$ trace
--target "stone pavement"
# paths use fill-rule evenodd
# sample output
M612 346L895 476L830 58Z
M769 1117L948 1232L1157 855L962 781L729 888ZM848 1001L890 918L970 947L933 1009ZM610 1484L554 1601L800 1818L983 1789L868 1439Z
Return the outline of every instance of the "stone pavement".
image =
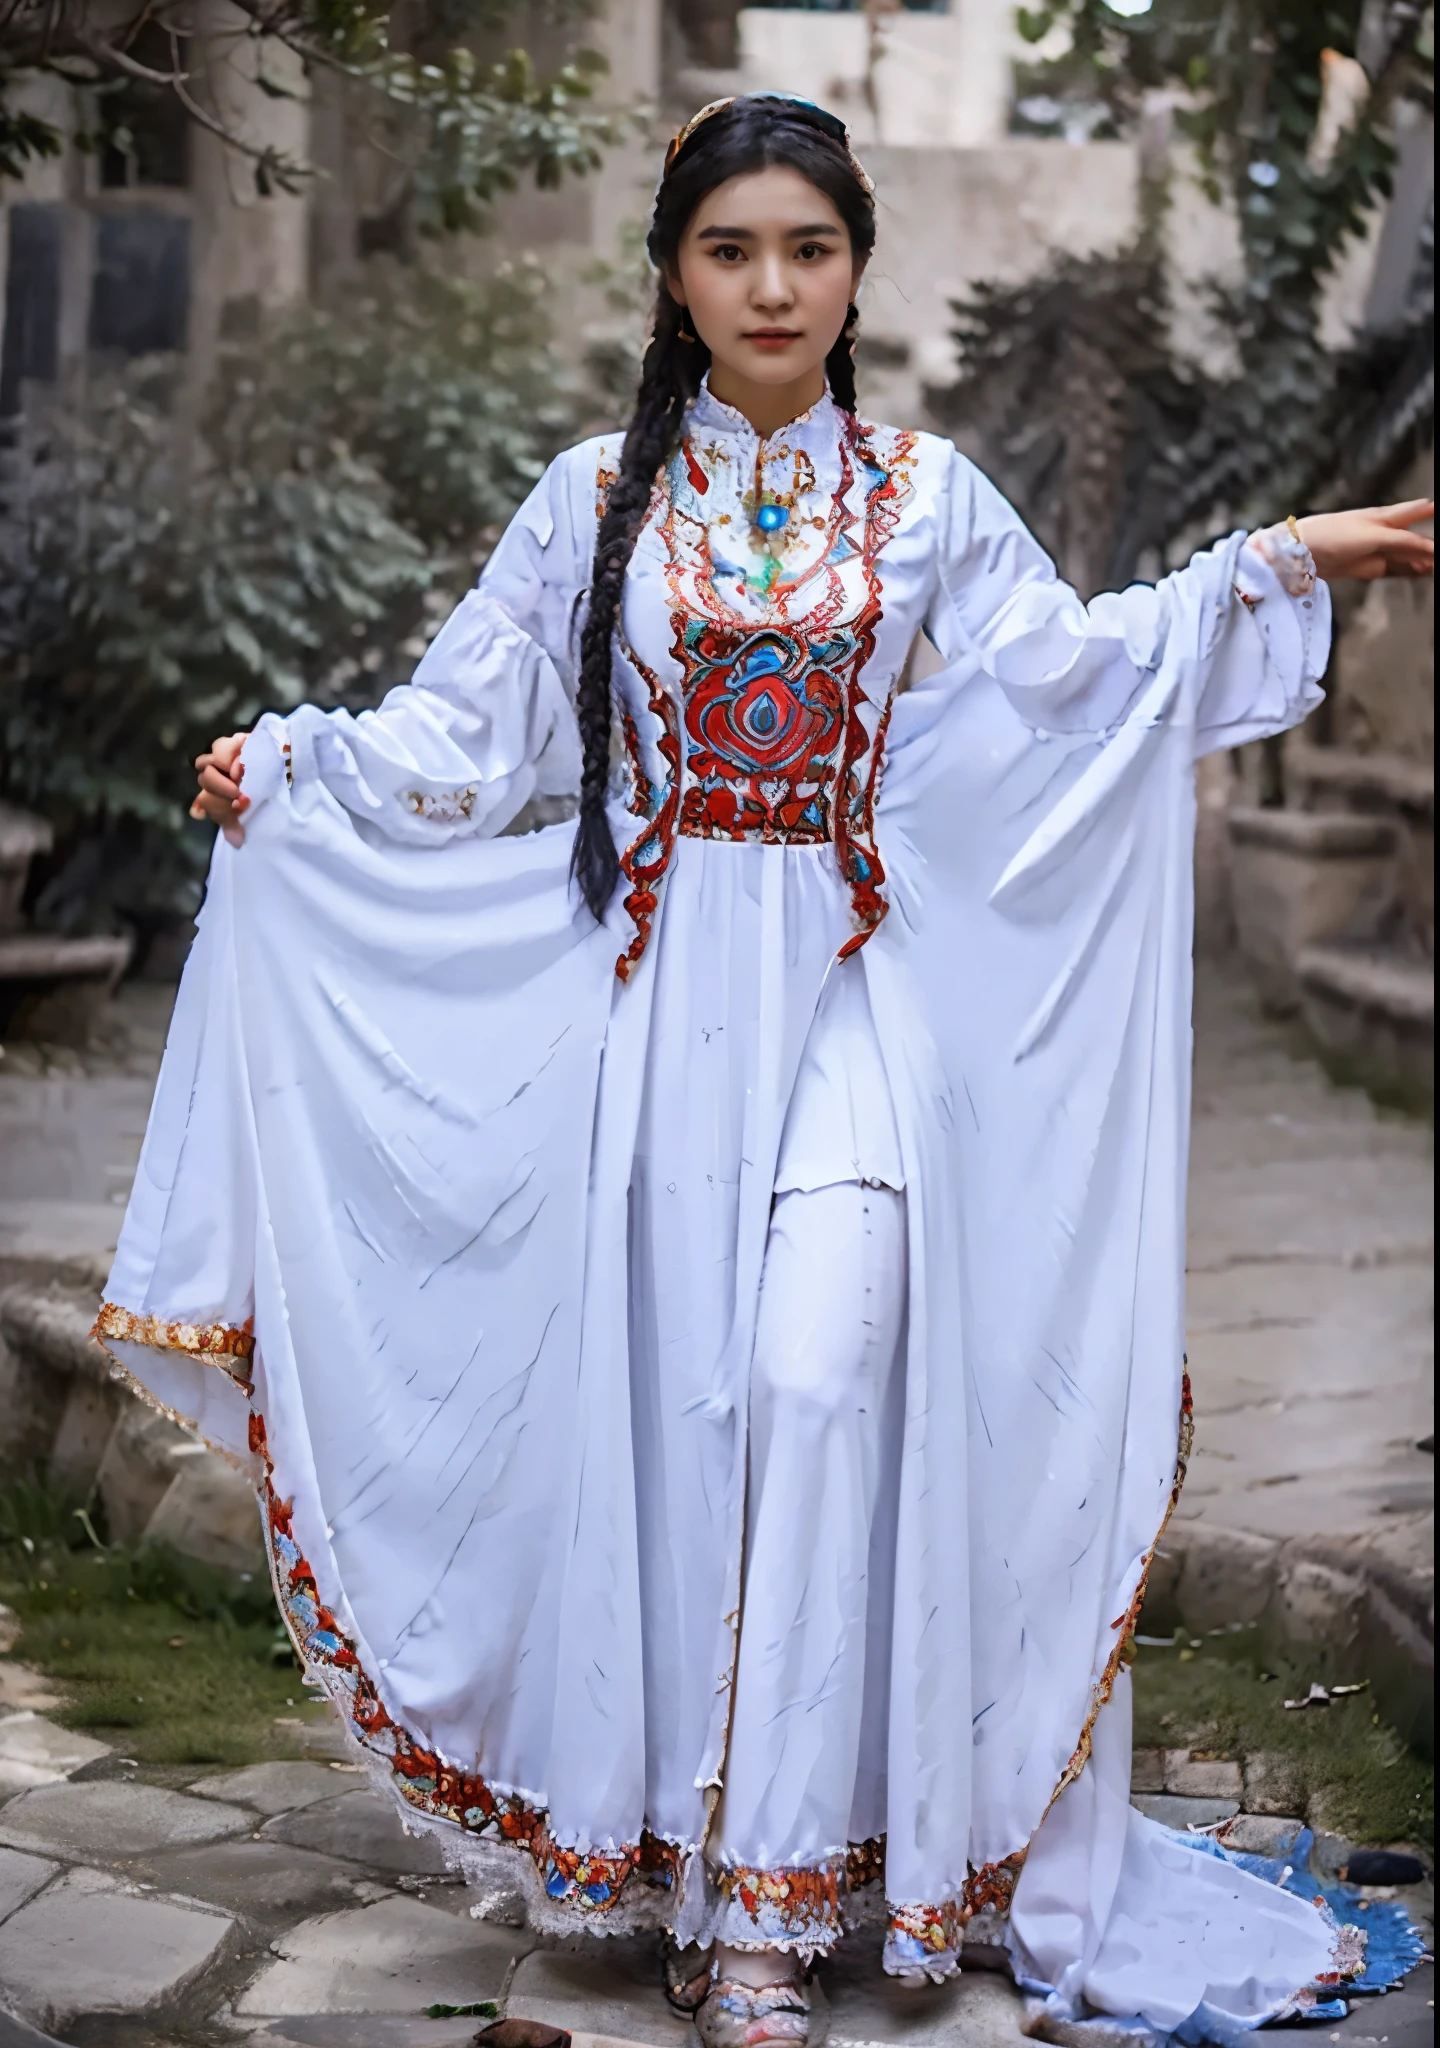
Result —
M1374 1105L1359 1090L1334 1086L1290 1030L1263 1017L1253 992L1237 971L1211 964L1197 988L1187 1328L1196 1417L1195 1454L1152 1586L1151 1625L1168 1602L1194 1631L1253 1621L1275 1636L1327 1648L1346 1677L1372 1676L1383 1712L1403 1733L1430 1738L1433 1707L1433 1131Z
M0 2048L56 2038L98 2048L205 2048L243 2042L317 2048L456 2048L499 2010L572 2029L576 2048L693 2048L693 2031L670 2014L659 1991L655 1940L645 1937L559 1943L473 1916L470 1892L449 1877L433 1843L405 1835L393 1807L367 1786L334 1724L319 1722L305 1732L311 1760L273 1763L187 1780L179 1771L144 1770L92 1741L61 1736L0 1752ZM945 1987L902 1987L882 1977L875 1934L853 1936L820 1972L818 2000L831 2048L1009 2048L1023 2040L1021 2000L1005 1976L980 1967ZM1173 1825L1202 1824L1235 1813L1240 1770L1175 1753L1140 1756L1137 1778L1158 1788L1136 1802ZM1433 2039L1433 1976L1425 1969L1398 1992L1361 2006L1328 2038L1418 2048ZM1299 1822L1258 1818L1233 1822L1237 1846L1273 1852ZM487 2008L479 2017L427 2018L432 2005ZM32 1711L0 1720L0 1728L49 1726ZM1322 1846L1326 1864L1342 1862L1347 1846L1333 1839ZM1430 1910L1429 1888L1406 1897L1417 1916ZM7 2032L6 2011L43 2033Z
M1358 1538L1403 1531L1425 1556L1433 1513L1433 1455L1416 1447L1433 1429L1433 1136L1427 1126L1375 1108L1359 1090L1336 1088L1312 1060L1296 1056L1288 1032L1263 1018L1248 985L1212 969L1198 990L1187 1323L1197 1418L1196 1450L1176 1520L1203 1522L1275 1540L1318 1531Z
M314 1730L311 1759L207 1776L140 1767L49 1718L59 1703L39 1675L0 1659L0 2048L36 2039L3 2013L87 2048L214 2048L241 2040L317 2048L446 2048L472 2038L480 2018L424 2019L425 2006L491 2004L573 2028L578 2048L694 2043L658 1995L652 1944L641 1938L578 1948L472 1916L470 1897L367 1787L330 1727ZM1198 1416L1197 1450L1171 1544L1180 1597L1195 1601L1202 1555L1217 1620L1246 1619L1281 1587L1295 1607L1295 1546L1360 1546L1403 1591L1426 1586L1433 1455L1415 1448L1433 1429L1429 1379L1430 1135L1335 1087L1257 1009L1245 986L1212 969L1199 992L1190 1300L1191 1362ZM165 1016L165 992L138 987L121 996L127 1032L106 1053L46 1061L21 1047L0 1063L0 1272L19 1278L65 1259L105 1262L136 1155ZM854 1937L820 1976L832 2048L983 2048L1021 2040L1019 1998L1003 1977L979 1969L949 1987L906 1990L881 1977L873 1938ZM1174 1825L1235 1817L1245 1794L1239 1766L1174 1751L1138 1755L1135 1802ZM1411 2048L1433 2041L1433 1973L1427 1965L1385 2000L1364 2002L1326 2038ZM1273 1834L1284 1821L1246 1823ZM1410 1902L1428 1916L1428 1890Z
M73 1259L105 1268L113 1251L136 1166L174 994L173 987L139 982L126 984L112 1005L113 1025L101 1046L87 1052L10 1042L0 1050L0 1273L19 1277L27 1270Z

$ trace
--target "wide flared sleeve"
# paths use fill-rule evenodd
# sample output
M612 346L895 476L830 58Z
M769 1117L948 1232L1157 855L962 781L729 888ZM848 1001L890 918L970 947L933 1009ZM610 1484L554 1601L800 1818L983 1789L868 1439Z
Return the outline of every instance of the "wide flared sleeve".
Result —
M1054 565L1004 498L974 465L957 452L952 459L941 511L935 594L926 619L926 634L957 674L981 670L993 678L1024 722L1038 733L1105 735L1121 724L1161 664L1176 615L1177 584L1188 579L1204 589L1206 649L1190 690L1172 702L1169 714L1192 723L1196 754L1240 744L1296 725L1322 700L1319 682L1329 655L1330 607L1324 584L1292 597L1255 541L1236 533L1161 582L1098 595L1087 604L1058 575Z
M391 690L377 709L358 713L305 706L284 717L267 713L245 745L245 790L254 806L286 787L299 810L319 787L389 840L434 845L501 832L534 795L564 795L579 786L579 741L571 700L579 619L593 548L596 444L583 444L555 460L512 520L480 579L435 637L408 684Z

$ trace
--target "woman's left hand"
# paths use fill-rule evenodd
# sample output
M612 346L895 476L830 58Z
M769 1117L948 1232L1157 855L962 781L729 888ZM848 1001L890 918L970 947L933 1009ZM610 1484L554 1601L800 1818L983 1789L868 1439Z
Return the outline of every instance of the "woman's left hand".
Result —
M1422 577L1434 574L1434 537L1411 530L1421 523L1433 520L1435 507L1431 498L1382 507L1306 516L1296 522L1299 534L1314 558L1317 575L1325 581L1347 578L1370 580L1387 577Z

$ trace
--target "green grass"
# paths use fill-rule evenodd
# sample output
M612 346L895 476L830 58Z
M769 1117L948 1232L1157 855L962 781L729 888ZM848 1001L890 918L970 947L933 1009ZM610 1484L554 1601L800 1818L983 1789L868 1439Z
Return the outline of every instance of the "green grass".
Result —
M237 1765L304 1753L299 1728L276 1724L322 1718L305 1693L267 1581L223 1572L154 1545L131 1551L104 1545L104 1529L42 1486L18 1481L0 1490L0 1600L17 1612L23 1629L14 1654L52 1679L67 1704L47 1711L63 1725L91 1733L140 1763L157 1766ZM1264 1672L1245 1633L1190 1647L1141 1648L1134 1670L1135 1742L1142 1747L1200 1747L1240 1759L1265 1751L1285 1756L1306 1802L1323 1801L1327 1824L1357 1841L1433 1843L1434 1771L1377 1719L1368 1691L1323 1708L1287 1713L1282 1700L1305 1695L1312 1679L1330 1675L1297 1661L1276 1661Z
M0 1599L19 1615L22 1631L13 1656L46 1674L65 1703L46 1712L65 1727L87 1731L143 1765L232 1765L302 1754L298 1728L277 1726L277 1721L319 1719L306 1694L267 1581L219 1571L156 1545L131 1551L103 1546L97 1534L34 1488L34 1500L18 1500L13 1487L0 1497Z
M1320 1707L1286 1711L1283 1700L1305 1696L1313 1679L1328 1682L1329 1675L1298 1657L1278 1657L1262 1668L1242 1636L1189 1648L1141 1648L1134 1670L1135 1742L1138 1747L1198 1747L1239 1760L1265 1752L1283 1756L1306 1803L1323 1806L1325 1825L1359 1843L1409 1842L1430 1847L1434 1839L1434 1772L1378 1716L1368 1690Z

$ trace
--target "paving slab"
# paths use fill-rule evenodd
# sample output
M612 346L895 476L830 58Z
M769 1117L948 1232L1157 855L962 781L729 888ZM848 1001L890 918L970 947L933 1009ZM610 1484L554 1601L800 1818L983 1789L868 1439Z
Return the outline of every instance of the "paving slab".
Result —
M0 1925L0 1983L23 2017L42 2027L61 2028L89 2013L140 2014L183 1991L215 1961L234 1924L227 1916L136 1893L102 1873L81 1869L68 1874Z
M1231 1759L1194 1758L1188 1749L1171 1749L1164 1753L1163 1791L1188 1798L1234 1801L1238 1805L1242 1795L1241 1764Z
M264 1823L263 1837L395 1874L443 1874L446 1867L439 1845L428 1835L407 1836L394 1806L370 1788L357 1788Z
M1187 1333L1196 1409L1196 1448L1177 1516L1177 1535L1194 1523L1273 1538L1382 1534L1397 1516L1433 1513L1433 1460L1415 1444L1433 1428L1433 1133L1417 1122L1377 1110L1359 1090L1335 1087L1315 1061L1296 1057L1286 1030L1262 1018L1254 993L1236 969L1211 965L1197 977Z
M277 1716L274 1726L312 1758L352 1764L355 1759L355 1750L338 1715L327 1703L326 1711L314 1717Z
M914 1984L885 1977L881 1968L878 1936L873 1931L844 1942L835 1956L821 1965L818 1974L831 2006L827 2048L922 2048L1016 2048L1023 2042L1021 1997L1007 1975L987 1969L967 1970L944 1985Z
M65 1729L32 1710L23 1709L0 1719L0 1795L63 1781L75 1770L110 1753L109 1745Z
M64 1702L62 1695L55 1690L54 1682L29 1665L13 1659L0 1659L0 1710L7 1713L22 1710L42 1712L62 1706Z
M198 1779L186 1789L196 1796L247 1807L271 1818L337 1796L337 1773L322 1763L282 1761L257 1764L235 1771Z
M408 1897L396 1897L354 1910L327 1914L306 1921L271 1943L277 1959L263 1970L236 2002L237 2015L380 2014L419 2016L430 2003L465 2004L499 1997L515 1958L527 1952L532 1939L517 1931L492 1927L435 1910Z
M0 1842L70 1858L108 1862L179 1844L214 1840L253 1829L254 1816L238 1808L192 1798L160 1787L124 1781L99 1781L45 1786L21 1794L0 1811Z
M14 1850L0 1848L0 1922L20 1907L56 1875L61 1867L55 1862Z
M448 2020L375 2015L316 2015L279 2017L249 2034L249 2042L275 2048L469 2048L478 2030L488 2022L474 2016Z
M1295 1843L1305 1824L1302 1819L1292 1816L1256 1815L1242 1812L1217 1832L1216 1839L1222 1846L1244 1853L1273 1857L1284 1856Z
M233 1839L162 1851L132 1865L132 1870L165 1891L204 1900L247 1920L273 1922L350 1907L378 1895L378 1889L354 1864L341 1862L278 1842Z
M650 2048L694 2048L695 2036L690 2023L672 2012L663 1995L658 1937L653 1935L619 1936L534 1950L518 1965L507 2002L506 2013L571 2030L609 2033Z
M1148 1817L1172 1829L1182 1832L1190 1828L1210 1827L1218 1822L1232 1819L1240 1812L1239 1802L1233 1799L1189 1797L1179 1795L1135 1793L1130 1803Z

